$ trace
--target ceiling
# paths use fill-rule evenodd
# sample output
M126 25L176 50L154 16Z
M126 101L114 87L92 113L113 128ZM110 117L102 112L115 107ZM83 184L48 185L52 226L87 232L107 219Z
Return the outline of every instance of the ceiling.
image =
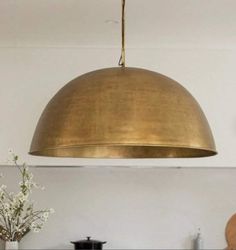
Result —
M0 47L120 47L120 22L121 0L6 0L0 0ZM234 48L236 44L236 0L127 0L127 47L159 48L158 47L174 48L178 47L189 48Z

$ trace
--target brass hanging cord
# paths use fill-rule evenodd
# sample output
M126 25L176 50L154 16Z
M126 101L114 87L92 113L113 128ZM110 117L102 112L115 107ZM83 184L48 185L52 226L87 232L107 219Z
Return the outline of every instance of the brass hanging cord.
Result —
M122 2L122 45L121 56L119 62L119 66L124 67L125 67L125 8L126 0L121 0Z

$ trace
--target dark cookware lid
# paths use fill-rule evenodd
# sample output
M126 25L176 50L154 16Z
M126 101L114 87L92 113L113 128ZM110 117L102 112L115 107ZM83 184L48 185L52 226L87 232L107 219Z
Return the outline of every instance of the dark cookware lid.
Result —
M89 243L92 244L103 244L107 243L103 241L104 242L96 240L91 240L91 237L87 237L87 239L85 240L74 241L70 243L77 244Z

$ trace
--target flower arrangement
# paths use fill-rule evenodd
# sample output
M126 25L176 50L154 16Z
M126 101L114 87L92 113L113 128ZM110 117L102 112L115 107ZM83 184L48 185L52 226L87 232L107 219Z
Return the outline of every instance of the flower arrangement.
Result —
M18 163L18 157L12 153L12 160L14 164L19 170L21 176L21 180L19 184L19 189L20 189L18 193L8 192L5 185L0 185L0 238L4 241L20 241L27 233L31 231L36 232L40 231L47 220L50 214L55 211L52 209L34 210L34 202L30 199L33 189L43 188L41 187L33 181L33 175L25 163L20 166Z

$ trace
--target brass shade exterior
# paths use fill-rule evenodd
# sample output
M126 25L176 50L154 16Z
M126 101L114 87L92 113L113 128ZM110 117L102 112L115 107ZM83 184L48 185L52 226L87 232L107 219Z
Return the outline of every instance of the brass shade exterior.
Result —
M137 68L120 67L118 68L109 68L91 72L83 75L71 81L57 93L47 105L38 123L31 145L30 154L42 156L90 158L139 158L202 157L216 155L216 150L212 134L206 118L199 105L189 92L174 80L155 72Z

